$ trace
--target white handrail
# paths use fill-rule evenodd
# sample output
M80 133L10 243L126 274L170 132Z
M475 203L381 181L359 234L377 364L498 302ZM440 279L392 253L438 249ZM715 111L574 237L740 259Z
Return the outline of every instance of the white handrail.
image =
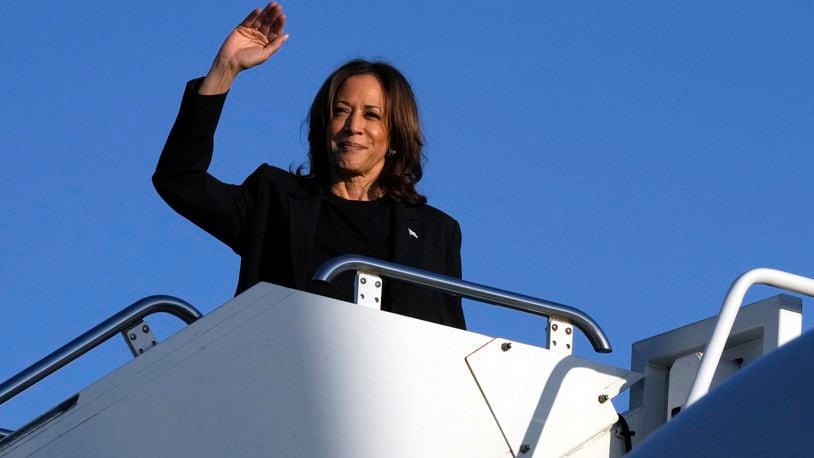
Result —
M694 403L708 392L714 375L735 321L738 311L742 304L746 293L751 286L757 284L764 284L814 297L814 279L773 269L759 268L747 272L738 277L732 284L723 303L711 338L704 351L697 374L685 403L685 408Z
M569 322L584 332L596 352L609 353L613 350L606 335L595 321L583 311L573 307L555 302L514 293L415 268L381 260L357 255L344 255L326 261L315 273L312 280L319 282L328 282L344 271L363 271L410 284L416 285L466 298L473 299L533 314L549 317L555 317Z
M13 377L0 384L0 404L4 403L18 394L57 370L63 367L118 333L137 323L143 318L152 314L162 312L172 314L186 323L190 324L203 316L195 307L180 299L171 296L161 295L155 295L146 297L137 301L58 349Z

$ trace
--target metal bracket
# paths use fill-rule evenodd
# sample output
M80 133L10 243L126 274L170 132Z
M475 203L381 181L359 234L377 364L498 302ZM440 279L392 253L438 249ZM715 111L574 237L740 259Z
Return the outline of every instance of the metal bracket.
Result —
M557 352L569 355L571 355L573 351L573 326L570 322L553 317L549 317L548 334L548 349Z
M357 271L356 276L354 292L356 301L356 304L379 310L381 307L382 283L381 277L371 274Z
M138 323L122 331L122 336L130 349L134 357L137 357L157 344L157 340L148 324L143 321L139 321Z

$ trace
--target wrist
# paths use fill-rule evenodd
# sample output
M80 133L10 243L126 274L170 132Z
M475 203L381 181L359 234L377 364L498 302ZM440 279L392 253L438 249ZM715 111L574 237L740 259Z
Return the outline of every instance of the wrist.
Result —
M222 94L228 91L236 78L240 70L225 59L217 55L208 73L202 82L198 89L198 93L202 95L209 95Z

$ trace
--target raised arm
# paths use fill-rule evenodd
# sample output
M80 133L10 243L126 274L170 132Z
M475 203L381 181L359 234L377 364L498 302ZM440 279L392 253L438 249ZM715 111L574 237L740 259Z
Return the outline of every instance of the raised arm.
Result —
M217 54L210 70L198 89L198 93L204 95L222 94L228 91L237 75L242 71L261 64L270 58L283 44L288 39L288 34L283 33L286 18L281 5L272 2L262 9L255 9L228 35Z
M242 235L255 207L257 173L253 174L240 186L223 183L207 172L212 159L215 132L228 89L240 71L263 63L282 46L288 36L281 33L286 19L279 4L271 3L263 9L254 10L231 32L222 45L206 78L188 83L178 115L166 143L153 176L154 186L163 199L179 213L240 253Z

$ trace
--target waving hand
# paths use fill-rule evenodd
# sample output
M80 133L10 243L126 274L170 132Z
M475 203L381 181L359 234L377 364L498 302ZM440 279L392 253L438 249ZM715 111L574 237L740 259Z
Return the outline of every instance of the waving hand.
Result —
M286 18L281 5L272 2L262 9L255 9L230 33L223 43L207 76L199 88L199 93L204 94L221 93L227 91L239 72L263 63L271 57L281 47L288 37L283 31Z

